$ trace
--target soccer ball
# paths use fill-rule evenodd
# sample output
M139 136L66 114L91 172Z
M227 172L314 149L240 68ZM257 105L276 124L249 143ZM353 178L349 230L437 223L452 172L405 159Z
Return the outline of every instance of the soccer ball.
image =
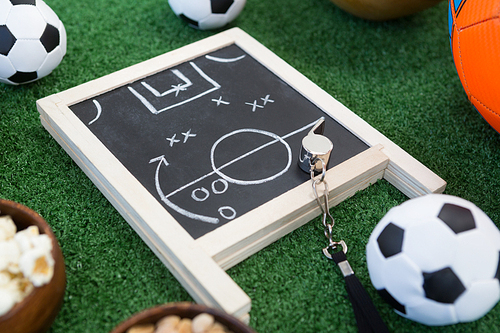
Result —
M342 9L354 15L365 19L377 21L390 20L416 13L435 5L443 0L424 0L426 1L418 0L330 0L335 4Z
M15 85L32 82L49 74L57 67L62 60L66 52L66 34L64 26L52 9L42 0L0 0L0 82Z
M369 274L373 285L384 299L402 316L426 325L439 326L472 321L481 317L494 307L500 298L500 231L485 213L469 201L453 196L438 194L431 194L410 200L390 210L373 230L367 245L366 252Z
M449 30L451 49L456 69L464 89L469 99L475 108L496 131L500 133L500 95L497 90L500 85L500 46L498 42L500 38L500 20L498 16L500 5L500 0L450 0L448 13Z
M169 0L169 5L176 15L188 23L192 27L203 30L216 29L224 26L236 18L243 9L246 3L246 0Z

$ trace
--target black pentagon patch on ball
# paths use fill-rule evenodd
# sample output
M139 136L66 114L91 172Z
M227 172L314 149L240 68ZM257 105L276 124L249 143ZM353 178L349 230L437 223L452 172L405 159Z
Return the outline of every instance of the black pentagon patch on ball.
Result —
M0 25L0 54L7 56L9 52L12 48L16 42L16 38L14 36L10 31L6 25Z
M211 3L212 13L217 14L225 14L234 2L233 0L211 0Z
M16 72L15 74L8 78L12 82L20 84L29 82L30 81L36 80L38 77L36 72Z
M380 296L390 305L396 310L404 314L406 314L406 310L404 306L400 303L385 289L380 289L382 290L377 290Z
M45 29L40 39L41 42L45 49L47 53L49 53L55 49L59 44L60 40L60 37L59 30L53 26L49 24L47 24Z
M466 289L460 280L451 268L447 267L438 271L430 273L423 273L424 280L423 287L426 297L441 303L452 304Z
M36 0L10 0L10 2L14 5L36 5Z
M448 203L444 204L438 216L441 220L451 228L456 234L473 229L476 227L475 221L471 211L469 209L453 204Z
M190 25L195 27L198 28L199 26L198 22L189 18L183 14L180 14L179 17Z
M379 247L383 255L387 258L397 254L401 252L402 248L403 241L404 235L404 230L392 223L389 223L383 230L378 237L377 240Z

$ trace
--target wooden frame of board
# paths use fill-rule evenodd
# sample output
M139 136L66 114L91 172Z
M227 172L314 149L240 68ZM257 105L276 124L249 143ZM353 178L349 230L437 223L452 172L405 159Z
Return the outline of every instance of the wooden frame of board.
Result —
M247 321L252 301L237 284L228 276L225 270L319 215L320 211L312 192L309 181L195 240L185 231L167 211L130 173L70 110L70 106L93 97L231 44L235 44L329 115L368 145L369 149L328 170L326 177L330 190L330 203L332 207L383 177L410 198L429 193L442 193L447 183L439 177L265 47L240 29L234 28L213 36L68 90L38 100L37 105L43 125L101 191L161 260L197 302L220 308Z

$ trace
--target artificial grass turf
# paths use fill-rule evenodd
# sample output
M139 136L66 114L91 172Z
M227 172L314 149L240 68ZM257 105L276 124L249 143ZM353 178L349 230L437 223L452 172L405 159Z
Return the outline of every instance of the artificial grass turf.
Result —
M188 294L72 160L41 126L35 104L37 100L212 35L217 32L196 31L182 23L169 9L166 1L99 0L71 2L59 0L46 0L65 24L68 36L68 52L62 63L49 77L19 88L0 84L0 197L20 202L39 212L52 227L61 245L65 259L68 283L63 306L50 332L106 332L133 313L160 303L191 300ZM500 135L491 128L470 105L461 86L451 58L447 28L447 6L445 2L424 12L394 21L377 23L358 19L342 11L327 0L248 0L244 11L230 26L240 27L270 49L448 182L446 193L462 197L475 203L500 226L500 153ZM252 299L251 326L258 332L355 332L356 325L340 271L322 255L321 249L326 245L320 220L315 219L229 270L229 274ZM371 285L366 267L365 246L372 229L390 208L408 199L386 181L380 181L331 210L336 222L334 233L348 243L350 263L370 294L388 327L392 332L496 332L500 310L498 305L484 317L476 322L436 328L427 327L402 318L380 299Z

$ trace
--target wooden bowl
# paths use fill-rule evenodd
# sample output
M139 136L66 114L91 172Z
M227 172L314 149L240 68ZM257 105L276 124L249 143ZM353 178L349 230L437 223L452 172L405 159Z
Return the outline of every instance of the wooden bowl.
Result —
M435 5L443 0L330 0L336 5L346 11L354 15L368 20L381 21L394 19L416 13Z
M242 322L234 317L220 310L214 309L203 305L186 302L182 302L180 303L171 303L147 309L136 314L121 323L110 332L113 333L126 333L128 329L135 325L144 324L155 324L163 317L171 315L176 315L182 318L192 318L201 313L207 313L212 315L216 321L223 325L234 333L256 333L254 331Z
M15 305L9 312L0 317L0 332L19 333L36 333L48 331L60 309L62 305L66 284L65 266L63 256L59 245L50 227L42 217L32 210L18 203L6 200L0 199L0 215L10 215L17 227L18 232L32 225L37 225L41 234L46 234L51 238L53 247L52 251L52 255L55 261L54 274L50 282L40 287L35 287L33 291L20 302Z

